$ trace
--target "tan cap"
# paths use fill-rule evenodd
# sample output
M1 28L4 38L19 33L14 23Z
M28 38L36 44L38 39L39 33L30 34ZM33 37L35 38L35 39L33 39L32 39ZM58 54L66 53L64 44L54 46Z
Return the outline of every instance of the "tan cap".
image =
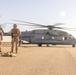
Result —
M14 23L13 27L17 27L16 23L15 25Z

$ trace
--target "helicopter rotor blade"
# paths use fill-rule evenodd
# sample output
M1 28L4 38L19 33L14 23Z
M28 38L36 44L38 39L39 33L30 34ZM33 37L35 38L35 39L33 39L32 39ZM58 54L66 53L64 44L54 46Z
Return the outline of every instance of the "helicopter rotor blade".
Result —
M70 29L57 29L60 30L65 30L72 31L76 31L76 30Z
M20 22L27 23L25 24L18 24L21 25L26 25L36 27L40 27L38 28L42 27L40 28L44 27L42 28L54 29L54 28L58 29L71 30L76 30L76 28L72 28L62 27L57 27L55 26L66 24L64 23L58 23L51 25L46 25L48 26L45 25L34 23L24 21L12 19L11 20Z
M39 27L43 28L41 27L45 28L49 28L53 29L51 28L63 29L75 30L76 28L72 28L62 27L55 27L56 24L57 25L61 24L60 25L65 23L58 23L54 24L54 26L46 25L48 26L43 25L33 24L29 24L19 23L15 23L18 25L22 25L26 26L24 25L33 27L37 27L41 28ZM5 23L8 24L15 24L13 23Z
M55 24L53 25L55 26L62 25L66 23L57 23Z
M47 27L46 25L40 24L29 22L18 20L12 19L10 20L21 22L30 24L38 26ZM50 26L54 26L63 25L65 23L58 23L54 24L50 25Z
M56 27L54 28L63 29L72 29L70 30L74 29L73 30L75 29L76 31L76 28L72 28L62 27Z
M18 20L11 19L11 20L21 22L30 24L42 26L46 26L45 25L34 23L24 21Z
M2 23L4 24L0 24L2 28L5 28L6 27L6 23Z
M70 28L58 27L54 27L57 28L59 30L67 30L72 31L76 31L76 28Z
M26 25L28 24L16 23L5 23L8 24L13 24L22 25Z
M35 25L27 24L19 23L15 23L18 25L30 26L35 27L45 27L47 26L39 25ZM13 23L5 23L8 24L15 24Z

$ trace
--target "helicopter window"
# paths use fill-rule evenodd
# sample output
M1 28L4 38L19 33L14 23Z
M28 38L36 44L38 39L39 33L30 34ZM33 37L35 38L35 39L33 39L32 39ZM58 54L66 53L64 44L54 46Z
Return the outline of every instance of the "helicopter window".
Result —
M44 39L44 37L41 38Z
M62 37L63 40L67 40L67 37Z
M66 38L63 37L62 39L64 40Z
M70 37L71 39L75 39L71 34Z
M54 39L54 37L51 38Z
M67 40L67 37L63 38L66 40Z

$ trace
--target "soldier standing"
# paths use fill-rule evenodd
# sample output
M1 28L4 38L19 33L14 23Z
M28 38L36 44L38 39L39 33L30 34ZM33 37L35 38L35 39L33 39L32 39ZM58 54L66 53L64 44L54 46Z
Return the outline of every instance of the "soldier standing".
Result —
M1 51L1 42L3 39L3 34L4 32L0 24L0 53Z
M19 39L20 34L21 34L19 29L18 29L16 24L13 25L14 28L10 30L12 31L10 32L12 41L11 42L12 46L11 47L11 52L13 52L14 46L15 43L16 47L15 49L17 54L18 49Z

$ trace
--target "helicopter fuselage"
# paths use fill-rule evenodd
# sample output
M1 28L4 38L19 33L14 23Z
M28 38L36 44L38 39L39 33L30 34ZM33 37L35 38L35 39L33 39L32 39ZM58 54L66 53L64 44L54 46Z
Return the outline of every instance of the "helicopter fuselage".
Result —
M29 31L21 32L21 35L20 40L23 41L23 40L28 42L30 44L38 44L38 46L42 46L42 44L46 44L59 45L71 45L75 46L76 42L76 40L73 36L68 33L64 31L58 30L47 30L43 29L45 30L35 30Z

